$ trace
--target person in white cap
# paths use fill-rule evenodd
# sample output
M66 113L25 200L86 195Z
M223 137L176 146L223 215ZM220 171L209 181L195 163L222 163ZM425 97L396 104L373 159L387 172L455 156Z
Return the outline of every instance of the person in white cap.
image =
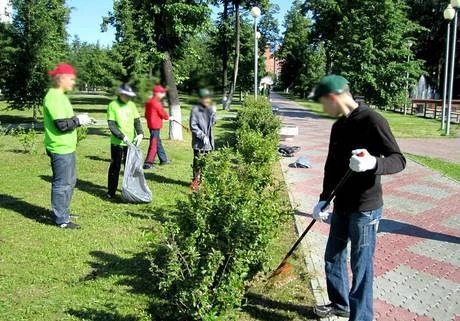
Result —
M107 196L110 200L114 198L117 190L121 164L125 163L127 151L127 145L131 143L139 145L143 138L143 132L139 113L134 102L130 100L137 95L128 84L122 84L118 89L118 98L108 105L107 114L108 125L111 132L111 161L108 174L108 192Z

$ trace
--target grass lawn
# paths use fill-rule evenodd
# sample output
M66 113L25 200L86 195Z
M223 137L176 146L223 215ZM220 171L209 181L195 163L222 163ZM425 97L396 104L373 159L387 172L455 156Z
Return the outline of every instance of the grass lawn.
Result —
M460 164L458 163L449 162L444 160L422 156L415 155L411 154L406 154L408 158L409 158L419 163L436 171L440 172L448 177L449 177L460 182Z
M378 110L388 121L395 136L399 138L413 138L436 137L440 138L443 137L447 137L440 131L440 123L438 120L430 119L409 115L404 115L394 112L387 112ZM309 101L290 94L280 93L282 95L297 102L298 104L315 113L327 117L331 117L324 113L320 104ZM458 135L460 129L460 125L456 124L451 126L451 136L454 137Z
M87 139L81 142L77 151L78 181L71 207L73 213L80 215L76 220L83 228L77 231L57 229L49 219L51 172L48 159L41 144L43 136L39 134L38 152L34 154L21 153L22 147L16 137L0 135L0 215L1 219L0 238L0 320L22 321L53 320L136 321L161 320L161 316L155 316L156 298L151 294L153 286L149 281L149 263L145 257L146 241L145 235L150 232L153 225L161 223L157 219L166 207L173 206L177 200L185 198L189 192L192 155L190 147L190 136L184 132L184 142L171 142L166 140L168 129L162 131L167 154L173 161L173 165L146 172L146 177L154 196L153 204L136 205L107 201L105 197L108 165L110 160L108 130L104 127L90 129ZM301 256L293 259L299 274L299 279L279 289L267 287L263 279L255 281L249 292L246 305L238 313L239 320L304 320L312 315L308 307L313 304ZM272 267L276 266L295 238L292 220L280 227L282 234L270 250ZM88 112L93 117L105 119L107 97L74 97L76 112ZM232 134L232 119L223 119L218 122L217 135L222 145ZM8 112L0 109L0 119L5 119L9 113L17 119L27 118L27 112ZM183 114L187 120L190 106L183 104ZM236 113L219 111L219 116L235 115ZM145 151L149 142L145 139L142 146Z

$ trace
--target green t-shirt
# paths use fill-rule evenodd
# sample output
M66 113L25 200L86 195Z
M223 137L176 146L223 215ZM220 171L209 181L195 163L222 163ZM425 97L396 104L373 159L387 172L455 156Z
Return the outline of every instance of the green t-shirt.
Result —
M115 121L118 129L131 141L133 141L135 137L135 133L134 120L140 117L139 113L134 102L130 101L126 103L122 102L120 99L116 99L108 105L107 116L107 120ZM126 145L119 139L112 134L111 137L111 144L118 145Z
M56 154L66 154L75 152L77 143L77 134L76 130L64 132L59 131L55 126L54 121L60 119L65 119L74 117L74 113L70 102L67 96L60 89L50 88L48 91L44 99L43 107L45 134L44 143L47 150Z

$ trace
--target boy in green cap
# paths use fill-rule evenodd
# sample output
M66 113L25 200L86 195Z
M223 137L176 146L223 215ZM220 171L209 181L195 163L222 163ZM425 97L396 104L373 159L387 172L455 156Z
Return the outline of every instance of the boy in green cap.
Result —
M76 71L70 64L59 64L54 70L48 71L53 80L53 87L49 89L44 99L43 106L45 136L44 141L47 154L50 158L52 171L53 172L51 198L53 219L58 226L62 228L73 229L79 228L79 225L70 221L70 212L69 208L76 182L76 153L77 137L76 128L80 126L88 126L93 120L86 114L75 116L70 102L65 93L73 89L76 78Z
M321 222L327 220L329 213L321 210L327 198L349 168L354 173L337 193L335 198L329 235L325 253L325 267L327 288L330 304L315 307L314 311L318 316L323 318L335 315L349 318L350 321L373 321L373 262L378 224L381 218L383 202L382 198L381 175L393 174L404 170L406 162L386 120L379 114L365 106L359 106L350 93L348 82L345 78L337 75L330 75L321 79L314 92L314 99L322 104L325 112L338 118L331 131L328 155L324 170L323 191L320 196L318 204L313 208L313 218ZM351 267L353 278L351 291L348 284L347 261L347 241L351 240Z
M127 145L133 143L138 146L141 142L143 138L143 132L139 113L134 102L130 101L136 95L128 84L122 84L118 89L118 98L110 103L108 107L107 114L108 125L111 132L111 161L108 174L108 191L107 198L113 199L117 190L121 164L126 161L127 149Z

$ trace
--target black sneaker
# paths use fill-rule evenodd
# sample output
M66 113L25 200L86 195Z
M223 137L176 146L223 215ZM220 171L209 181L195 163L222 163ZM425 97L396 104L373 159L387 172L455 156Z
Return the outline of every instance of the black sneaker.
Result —
M321 305L314 307L313 312L319 317L324 318L333 316L337 316L347 318L349 318L350 313L346 310L341 309L336 306L332 303L331 304L325 305Z
M76 224L72 222L68 222L70 223L65 223L58 225L60 228L67 229L80 229L80 225Z
M172 163L170 160L168 160L164 162L160 162L160 166L168 165Z
M143 165L143 169L146 170L152 169L154 168L153 164L150 164L146 163Z

